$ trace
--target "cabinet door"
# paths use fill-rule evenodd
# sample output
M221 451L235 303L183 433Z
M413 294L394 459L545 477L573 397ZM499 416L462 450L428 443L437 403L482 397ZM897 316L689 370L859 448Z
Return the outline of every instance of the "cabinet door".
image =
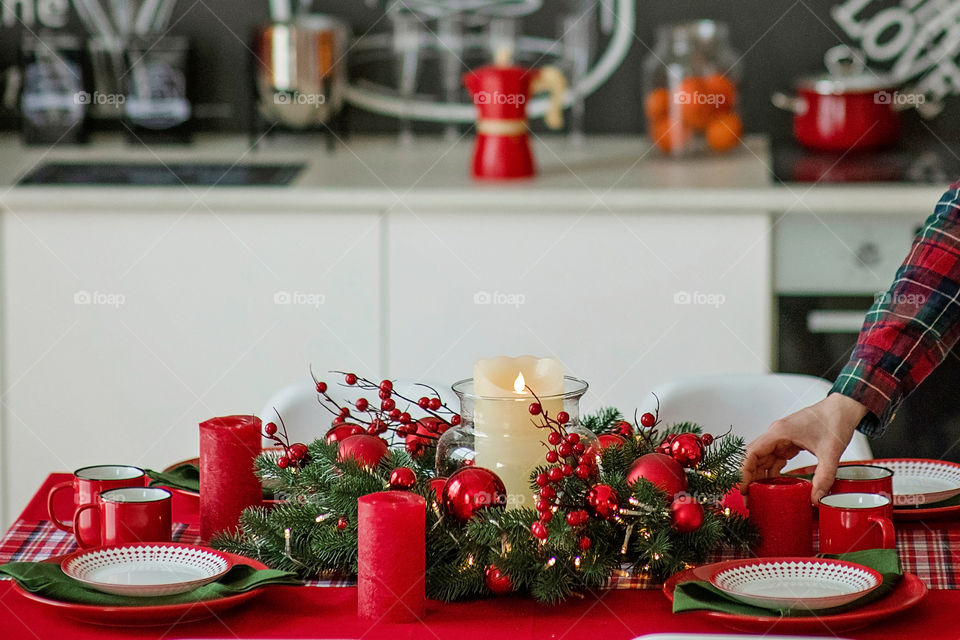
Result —
M611 404L631 413L657 383L682 376L723 372L769 372L771 340L770 245L768 217L761 212L739 215L703 214L640 215L605 213L506 212L488 213L395 211L388 218L388 369L392 373L449 381L471 376L473 361L494 355L530 353L560 358L569 374L584 378L592 385L583 405L587 410Z
M318 371L346 367L376 372L380 369L379 292L380 214L358 211L350 214L204 211L139 213L119 211L99 213L55 211L3 214L2 266L4 355L3 395L5 527L48 472L101 463L126 463L157 468L198 455L198 422L219 415L259 413L272 393L290 382L307 379L310 364Z

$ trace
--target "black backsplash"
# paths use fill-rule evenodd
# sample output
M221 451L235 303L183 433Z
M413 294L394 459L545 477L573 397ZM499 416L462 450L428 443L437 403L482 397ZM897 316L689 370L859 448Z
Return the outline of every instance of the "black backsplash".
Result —
M645 127L641 113L642 62L653 44L656 25L707 17L730 24L734 46L743 54L744 75L742 107L747 131L770 134L776 141L790 139L790 116L773 108L769 99L772 91L789 88L793 77L821 69L824 50L842 41L841 32L828 13L835 0L805 0L795 3L760 0L639 0L636 40L627 58L615 75L588 102L588 133L642 133ZM267 22L267 0L208 0L196 3L180 0L171 33L189 36L195 48L196 76L203 81L193 83L200 129L237 130L245 128L250 104L250 86L247 74L250 38L256 25ZM940 138L950 144L960 142L960 117L956 112L957 99L950 99L944 112L932 122L922 122L913 111L906 114L905 137L912 140ZM315 0L314 11L334 14L348 20L356 34L388 28L381 12L358 0ZM530 19L527 31L554 34L560 0L545 0L545 7ZM396 130L393 119L352 111L349 120L354 130L376 132ZM13 65L22 27L0 27L0 67ZM8 128L16 125L8 113L2 124ZM73 20L70 28L80 30Z

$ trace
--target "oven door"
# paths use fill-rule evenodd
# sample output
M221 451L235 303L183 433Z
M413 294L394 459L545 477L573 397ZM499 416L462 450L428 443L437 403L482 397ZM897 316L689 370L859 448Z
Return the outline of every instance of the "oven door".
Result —
M833 381L850 357L866 312L874 301L871 296L856 295L842 296L812 296L780 295L778 299L779 336L777 369L782 372L809 374ZM883 437L872 439L870 443L875 457L911 457L941 459L960 462L960 370L960 357L955 348L940 366L903 402L892 423Z

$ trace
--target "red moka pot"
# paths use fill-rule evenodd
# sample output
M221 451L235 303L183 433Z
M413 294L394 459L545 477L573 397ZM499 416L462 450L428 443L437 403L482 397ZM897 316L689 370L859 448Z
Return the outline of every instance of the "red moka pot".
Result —
M536 174L527 125L527 104L531 95L544 91L551 91L551 103L544 120L551 129L563 127L562 99L567 85L560 71L552 67L533 69L508 65L492 65L479 68L464 75L464 83L478 108L477 134L473 162L473 176L483 179L510 179L531 177Z

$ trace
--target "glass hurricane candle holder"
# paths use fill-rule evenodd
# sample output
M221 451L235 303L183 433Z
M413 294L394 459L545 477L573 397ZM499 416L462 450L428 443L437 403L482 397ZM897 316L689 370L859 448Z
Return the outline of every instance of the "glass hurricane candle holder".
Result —
M531 487L531 474L537 466L544 465L549 429L543 427L544 415L531 415L529 408L535 400L529 389L508 397L489 397L474 394L473 378L456 382L452 388L460 400L461 425L448 430L438 441L436 458L438 475L446 476L464 465L474 465L494 471L504 483L507 493L507 508L533 507L533 491ZM568 414L570 420L562 426L569 433L578 433L586 449L597 442L596 436L579 423L579 401L589 387L585 381L565 375L563 394L537 396L544 414L554 420L561 410Z

